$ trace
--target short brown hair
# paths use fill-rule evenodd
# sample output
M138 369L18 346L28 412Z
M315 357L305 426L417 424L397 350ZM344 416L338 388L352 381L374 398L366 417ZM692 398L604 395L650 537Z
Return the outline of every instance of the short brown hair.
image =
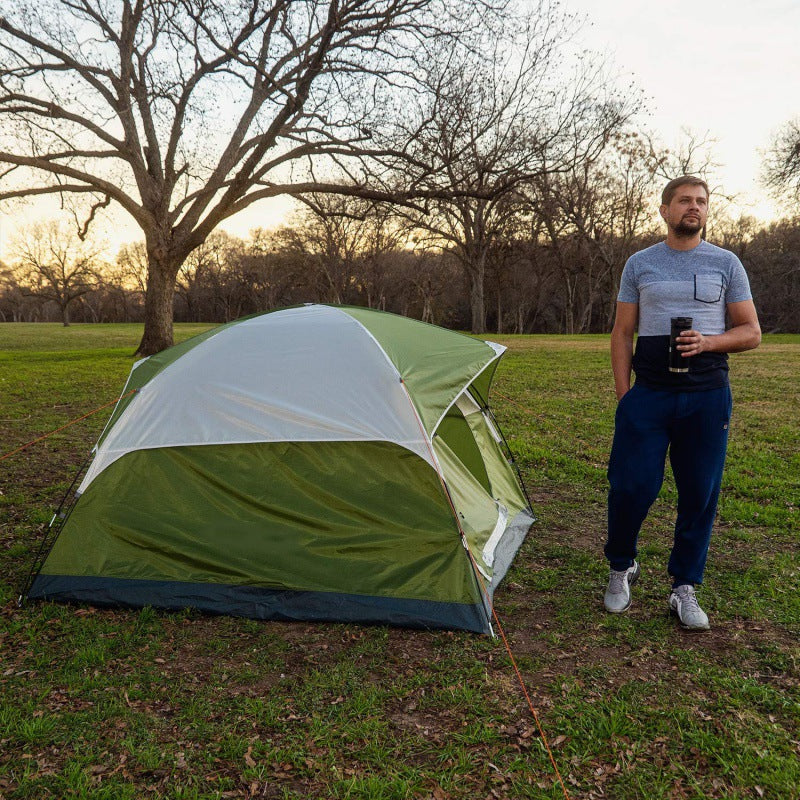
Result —
M665 187L662 192L662 205L669 205L679 187L685 185L698 186L702 186L706 193L707 199L710 193L706 181L696 176L684 175L671 180Z

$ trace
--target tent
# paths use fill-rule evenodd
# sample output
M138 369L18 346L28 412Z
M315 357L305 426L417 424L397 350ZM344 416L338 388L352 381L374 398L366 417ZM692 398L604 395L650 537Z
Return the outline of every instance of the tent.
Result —
M221 326L137 363L93 452L93 458L29 585L28 598L172 609L192 608L253 618L368 622L491 632L489 601L533 521L528 501L503 451L503 441L485 402L503 347L400 316L362 308L310 304L252 316Z

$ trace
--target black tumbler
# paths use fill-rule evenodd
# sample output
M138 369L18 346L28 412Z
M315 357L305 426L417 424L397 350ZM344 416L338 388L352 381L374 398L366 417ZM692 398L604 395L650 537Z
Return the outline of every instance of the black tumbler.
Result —
M677 349L677 345L676 340L682 331L691 330L693 321L691 317L672 317L671 322L669 357L669 371L677 373L685 373L689 371L688 362Z

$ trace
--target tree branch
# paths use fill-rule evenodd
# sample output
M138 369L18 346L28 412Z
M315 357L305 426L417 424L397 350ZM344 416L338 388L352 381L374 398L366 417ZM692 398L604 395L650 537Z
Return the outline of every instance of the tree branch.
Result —
M95 191L109 196L121 205L141 224L146 224L150 221L147 213L126 194L122 189L108 181L81 170L36 157L19 156L15 154L0 151L0 161L21 166L25 166L44 171L54 175L59 175L78 180L90 187L83 191Z

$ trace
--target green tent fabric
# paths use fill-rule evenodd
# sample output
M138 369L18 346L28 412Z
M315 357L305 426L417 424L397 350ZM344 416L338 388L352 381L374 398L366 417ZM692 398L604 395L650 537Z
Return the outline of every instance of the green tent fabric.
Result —
M100 438L73 507L29 589L27 597L95 604L187 608L259 618L369 622L491 632L489 602L534 519L525 496L499 445L499 435L482 405L503 347L402 317L363 308L308 305L249 317L215 329L135 364L120 400Z

